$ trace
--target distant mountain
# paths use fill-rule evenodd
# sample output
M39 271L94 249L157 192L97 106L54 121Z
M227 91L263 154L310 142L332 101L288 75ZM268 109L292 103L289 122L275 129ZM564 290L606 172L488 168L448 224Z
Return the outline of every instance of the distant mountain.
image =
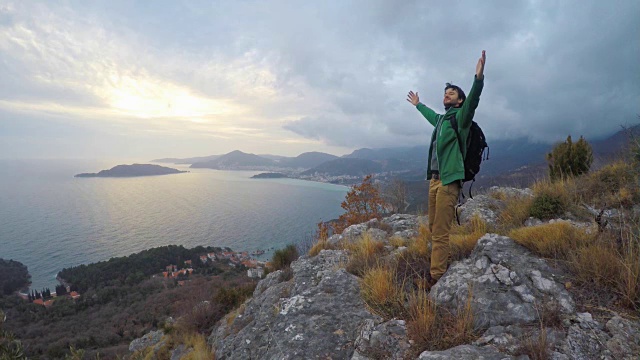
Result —
M277 167L277 163L273 160L269 159L253 154L246 153L236 150L224 155L223 155L216 159L208 161L194 163L189 167L194 168L227 169L231 170L235 169L250 168Z
M298 155L297 157L291 158L282 159L279 164L284 167L297 168L310 169L332 160L338 159L338 157L334 155L329 154L320 152L308 152Z
M223 155L211 155L209 156L200 157L184 158L166 158L151 160L151 162L163 163L184 164L191 164L199 162L205 162L215 160Z
M607 158L613 156L618 155L627 150L629 142L629 136L632 135L637 138L640 138L640 124L624 129L622 129L610 136L606 138L593 141L590 141L595 157ZM579 138L571 138L576 142Z
M379 163L371 160L348 158L339 158L323 163L320 165L304 172L300 175L313 175L317 173L332 176L348 175L353 176L364 176L368 174L382 172L383 166Z
M175 169L151 164L133 164L131 165L118 165L108 170L103 170L97 173L83 173L75 175L75 177L126 177L149 176L164 175L182 173L188 172Z
M279 162L283 160L287 160L291 158L290 157L277 155L265 154L258 154L258 156Z

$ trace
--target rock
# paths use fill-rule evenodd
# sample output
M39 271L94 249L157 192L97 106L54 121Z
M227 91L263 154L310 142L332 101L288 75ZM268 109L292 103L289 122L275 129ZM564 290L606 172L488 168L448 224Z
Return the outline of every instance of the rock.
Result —
M333 246L337 246L338 245L342 242L343 238L344 237L340 234L335 234L330 237L327 239L329 245Z
M493 348L489 347L480 347L472 345L462 345L443 351L426 351L420 354L418 360L449 360L453 359L460 360L476 360L480 359L485 360L495 360L518 359L515 357L501 353Z
M578 324L574 324L569 328L565 342L559 347L558 352L568 356L569 359L602 359L600 358L612 359L610 352L606 349L604 345L609 339L607 335L602 331L596 328L592 329L584 329Z
M516 198L520 197L524 198L529 197L533 197L534 195L532 190L528 188L521 189L517 188L509 187L503 187L493 186L489 189L489 193L497 193L501 194L506 197L512 198Z
M343 239L353 242L365 232L366 232L368 228L366 223L364 223L360 224L352 225L346 228L342 233Z
M468 199L464 204L460 205L458 209L460 221L462 223L468 223L475 215L489 224L496 224L499 212L504 208L504 203L501 201L486 195L477 195L472 199Z
M606 348L613 354L616 359L638 359L640 356L640 322L628 320L616 315L606 323L605 327L611 335L611 339L606 342Z
M366 231L366 232L371 238L372 239L378 241L385 241L387 238L387 234L385 231L375 228L371 228Z
M543 259L537 258L528 250L507 237L492 234L488 234L480 238L469 258L452 264L446 273L431 290L430 296L438 304L455 311L465 305L471 292L471 304L474 315L475 326L479 328L532 323L538 321L539 308L543 301L557 304L562 312L569 314L574 312L574 302L564 286L555 280L553 272Z
M588 205L584 205L584 206L591 214L595 216L599 215L602 210L602 217L605 218L611 219L612 218L617 218L621 215L618 209L597 209Z
M262 280L258 283L254 291L253 296L257 296L261 294L270 287L274 286L286 280L285 275L283 270L277 270L277 271L270 273Z
M179 360L184 356L188 354L193 351L193 348L186 348L184 344L180 344L171 352L171 356L170 360Z
M164 333L161 329L156 331L152 331L139 338L132 341L129 346L129 352L133 352L147 348L147 347L154 346L161 342L164 335Z
M365 324L356 340L356 349L351 360L386 359L403 360L409 355L410 344L407 335L406 325L404 321L395 319L383 323L376 326L374 320L366 320Z
M380 324L383 320L369 312L360 296L360 287L357 277L345 271L344 266L348 260L346 252L338 250L323 250L316 256L311 258L304 256L292 263L291 267L293 276L289 281L277 282L271 279L272 285L268 287L259 284L252 298L244 304L244 312L234 319L229 315L221 320L210 336L209 342L216 350L216 359L344 359L351 358L355 349L354 341L358 336L362 327L370 320Z
M543 222L539 219L533 217L529 217L524 223L524 225L528 227L535 226L543 224Z
M398 231L396 231L393 235L394 237L398 237L407 240L417 237L419 234L417 230L409 229L408 230Z
M406 214L395 214L391 216L382 219L382 223L387 225L392 228L392 232L396 232L408 230L413 230L417 229L421 220L418 216Z
M566 338L561 344L557 346L557 353L564 355L566 357L553 357L559 359L623 359L625 360L638 359L640 355L640 322L624 319L617 315L608 321L604 326L597 321L588 313L578 313L572 320L573 324L569 328Z

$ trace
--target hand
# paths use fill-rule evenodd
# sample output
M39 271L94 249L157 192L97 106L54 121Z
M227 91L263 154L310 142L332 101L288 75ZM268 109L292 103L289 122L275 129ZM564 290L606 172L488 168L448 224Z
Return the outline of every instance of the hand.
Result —
M411 103L412 105L417 106L419 103L419 97L417 92L415 93L412 91L411 90L408 94L408 96L407 101Z
M478 80L482 80L483 78L484 67L486 59L485 50L483 50L480 58L478 61L476 68L476 76Z

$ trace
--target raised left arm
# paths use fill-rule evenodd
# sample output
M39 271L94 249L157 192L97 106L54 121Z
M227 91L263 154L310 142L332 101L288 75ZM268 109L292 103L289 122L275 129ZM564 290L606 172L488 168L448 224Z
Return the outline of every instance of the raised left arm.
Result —
M476 73L472 87L459 113L460 117L459 120L462 128L470 127L475 111L478 106L480 97L484 84L484 68L486 57L484 49L482 55L478 61L476 68Z

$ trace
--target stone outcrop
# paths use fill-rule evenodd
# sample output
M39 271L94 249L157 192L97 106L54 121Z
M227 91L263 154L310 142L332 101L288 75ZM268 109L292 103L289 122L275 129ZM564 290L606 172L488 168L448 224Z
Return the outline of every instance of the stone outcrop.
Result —
M470 300L476 328L481 336L471 343L440 351L425 351L416 356L420 359L529 359L523 352L523 346L528 339L544 338L550 359L636 359L640 357L640 322L628 320L616 315L601 324L588 313L576 313L576 304L565 287L565 275L510 238L488 233L481 238L468 258L452 263L448 271L430 291L430 297L438 304L452 311L458 310ZM322 250L319 255L312 257L304 256L293 263L290 270L271 273L257 285L253 295L241 308L221 321L209 339L218 359L341 359L362 360L385 359L407 359L416 352L408 336L406 322L399 319L385 320L369 311L360 296L359 278L345 271L348 255L345 250ZM426 217L399 214L383 219L350 226L343 233L330 236L329 243L335 246L356 241L365 234L383 242L387 253L380 255L381 259L392 260L408 248L396 248L388 242L392 236L410 239L418 235L419 225L427 221ZM529 189L492 188L489 195L477 195L462 207L462 222L478 216L490 223L495 223L504 206L504 197L530 197L533 193ZM560 324L547 325L541 314L554 310ZM580 223L569 217L571 225L589 230L593 225L589 223ZM525 225L536 226L546 223L531 217ZM548 222L568 221L557 219Z
M244 303L243 309L232 321L227 316L210 338L210 343L215 347L217 359L347 359L352 356L355 346L354 342L367 322L381 323L383 320L369 312L360 296L360 289L358 279L344 270L348 255L344 251L332 250L324 250L313 258L303 257L291 265L292 278L288 279L281 272L271 273L263 282L269 286L261 285L256 288L253 298Z
M141 350L151 346L155 346L161 342L164 335L164 333L161 329L156 331L152 331L139 338L132 341L129 346L129 352L133 352Z
M430 295L437 304L456 310L465 305L470 295L476 326L482 328L501 325L524 324L536 322L543 302L555 302L564 313L572 313L574 309L574 302L564 286L555 280L556 276L545 261L532 255L529 251L509 238L493 234L487 234L480 239L469 258L453 264L432 289Z

